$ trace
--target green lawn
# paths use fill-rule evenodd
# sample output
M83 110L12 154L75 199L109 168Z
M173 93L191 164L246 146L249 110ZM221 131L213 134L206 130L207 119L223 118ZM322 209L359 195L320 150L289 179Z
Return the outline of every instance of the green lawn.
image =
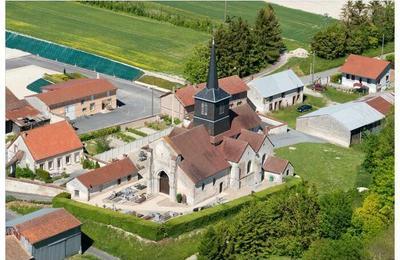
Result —
M47 207L47 205L43 204L29 202L21 201L12 201L6 204L7 208L21 215L25 215L38 210L42 208Z
M124 260L135 259L184 259L196 253L199 243L201 234L196 232L183 235L177 238L171 238L156 242L147 242L141 241L134 236L112 228L100 223L89 221L83 222L82 231L94 241L94 246Z
M140 78L137 81L153 85L166 89L171 90L172 90L174 86L176 90L184 85L178 84L180 83L173 82L160 78L153 76L145 75Z
M299 76L308 75L310 71L310 66L312 55L307 58L300 58L294 57L289 59L287 63L277 70L272 73L274 73L289 69L291 69ZM343 57L331 60L323 59L316 56L315 59L315 72L319 72L334 68L339 67L345 62L346 57ZM373 57L377 56L381 54L381 48L375 48L377 49L372 49L365 51L362 55ZM394 52L394 42L388 42L384 47L384 53L390 53Z
M194 46L208 41L210 37L208 34L141 17L127 15L110 11L73 2L8 2L6 4L6 28L12 30L86 51L104 56L145 69L180 74L182 73L184 61L191 53Z
M351 101L359 98L363 96L361 93L350 93L342 91L337 90L334 88L330 87L329 86L325 92L323 92L323 95L332 101L335 102L339 103L343 103Z
M323 16L285 7L271 3L279 20L282 32L282 37L295 40L301 43L309 43L313 35L326 25L334 21L332 18L327 19ZM170 6L193 13L193 15L200 15L209 17L223 22L224 17L225 1L216 1L212 2L208 1L192 1L190 2L174 1L159 2L159 3ZM267 5L267 3L260 1L227 1L227 15L233 17L241 17L253 24L257 16L258 11Z
M363 160L364 155L359 149L345 148L339 147L332 144L301 143L293 146L296 150L290 150L289 147L280 148L276 150L277 156L287 159L292 163L295 169L295 172L305 180L315 185L321 194L337 189L348 190L356 186L357 179L360 166Z
M307 113L314 111L325 106L327 104L326 103L325 99L312 96L308 96L304 95L304 104L308 104L312 106L312 110L308 112L304 113L299 113L296 109L302 104L300 104L275 111L268 114L272 117L288 123L288 127L295 128L296 122L296 118Z

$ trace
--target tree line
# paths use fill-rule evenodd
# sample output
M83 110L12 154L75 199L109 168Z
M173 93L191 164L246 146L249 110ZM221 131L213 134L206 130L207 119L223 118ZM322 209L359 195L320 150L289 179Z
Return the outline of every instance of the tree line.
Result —
M360 194L355 189L346 192L339 190L319 196L315 188L311 185L304 183L286 191L273 195L265 201L257 201L242 210L235 217L208 228L202 237L199 249L200 256L206 259L266 259L272 256L286 256L308 260L319 259L376 259L378 255L387 254L393 256L394 252L387 248L384 241L372 250L368 248L370 244L376 242L376 237L393 224L394 218L394 118L392 113L387 119L384 129L378 134L371 134L365 137L365 142L363 146L366 156L361 169L371 176L372 180L368 191Z
M216 55L218 66L218 77L220 78L235 75L242 77L255 73L278 60L285 47L282 39L280 26L276 15L271 5L269 5L259 11L254 25L252 26L245 20L240 17L228 17L225 25L220 25L213 34L216 48ZM207 77L208 65L211 42L211 39L207 45L202 45L195 48L193 53L185 65L184 72L185 78L192 83L198 83L205 82Z
M333 59L344 56L349 53L360 54L367 49L379 47L382 42L389 42L394 41L394 1L390 0L386 1L381 1L375 0L371 1L367 4L360 0L353 1L349 0L343 7L341 13L341 20L331 25L315 34L312 40L311 45L312 50L315 51L316 55L322 58L329 59Z

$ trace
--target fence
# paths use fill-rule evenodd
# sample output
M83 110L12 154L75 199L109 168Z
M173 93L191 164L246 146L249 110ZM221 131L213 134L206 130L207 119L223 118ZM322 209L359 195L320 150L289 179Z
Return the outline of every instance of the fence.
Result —
M128 80L134 80L140 77L143 73L141 70L103 57L78 50L46 41L8 31L6 31L6 47L13 48L28 52L49 59L58 61L90 70Z
M139 150L139 149L160 138L168 135L172 131L173 127L168 128L150 135L131 142L119 147L117 147L105 152L94 156L96 158L99 160L106 161L108 162L116 158L120 158L125 154L131 153Z

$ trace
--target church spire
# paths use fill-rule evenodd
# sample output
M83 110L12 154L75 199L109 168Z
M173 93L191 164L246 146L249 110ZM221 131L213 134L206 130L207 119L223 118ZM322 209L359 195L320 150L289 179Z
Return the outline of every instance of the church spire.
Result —
M212 40L212 44L210 58L208 74L208 78L207 83L206 85L208 89L217 89L219 88L218 83L218 78L215 53L215 48L214 37Z

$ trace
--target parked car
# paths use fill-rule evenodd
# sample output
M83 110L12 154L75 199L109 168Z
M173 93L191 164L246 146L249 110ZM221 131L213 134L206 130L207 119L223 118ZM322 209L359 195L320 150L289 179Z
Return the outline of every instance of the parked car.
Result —
M311 105L303 105L299 107L298 106L297 111L301 113L309 111L313 108L312 107Z

